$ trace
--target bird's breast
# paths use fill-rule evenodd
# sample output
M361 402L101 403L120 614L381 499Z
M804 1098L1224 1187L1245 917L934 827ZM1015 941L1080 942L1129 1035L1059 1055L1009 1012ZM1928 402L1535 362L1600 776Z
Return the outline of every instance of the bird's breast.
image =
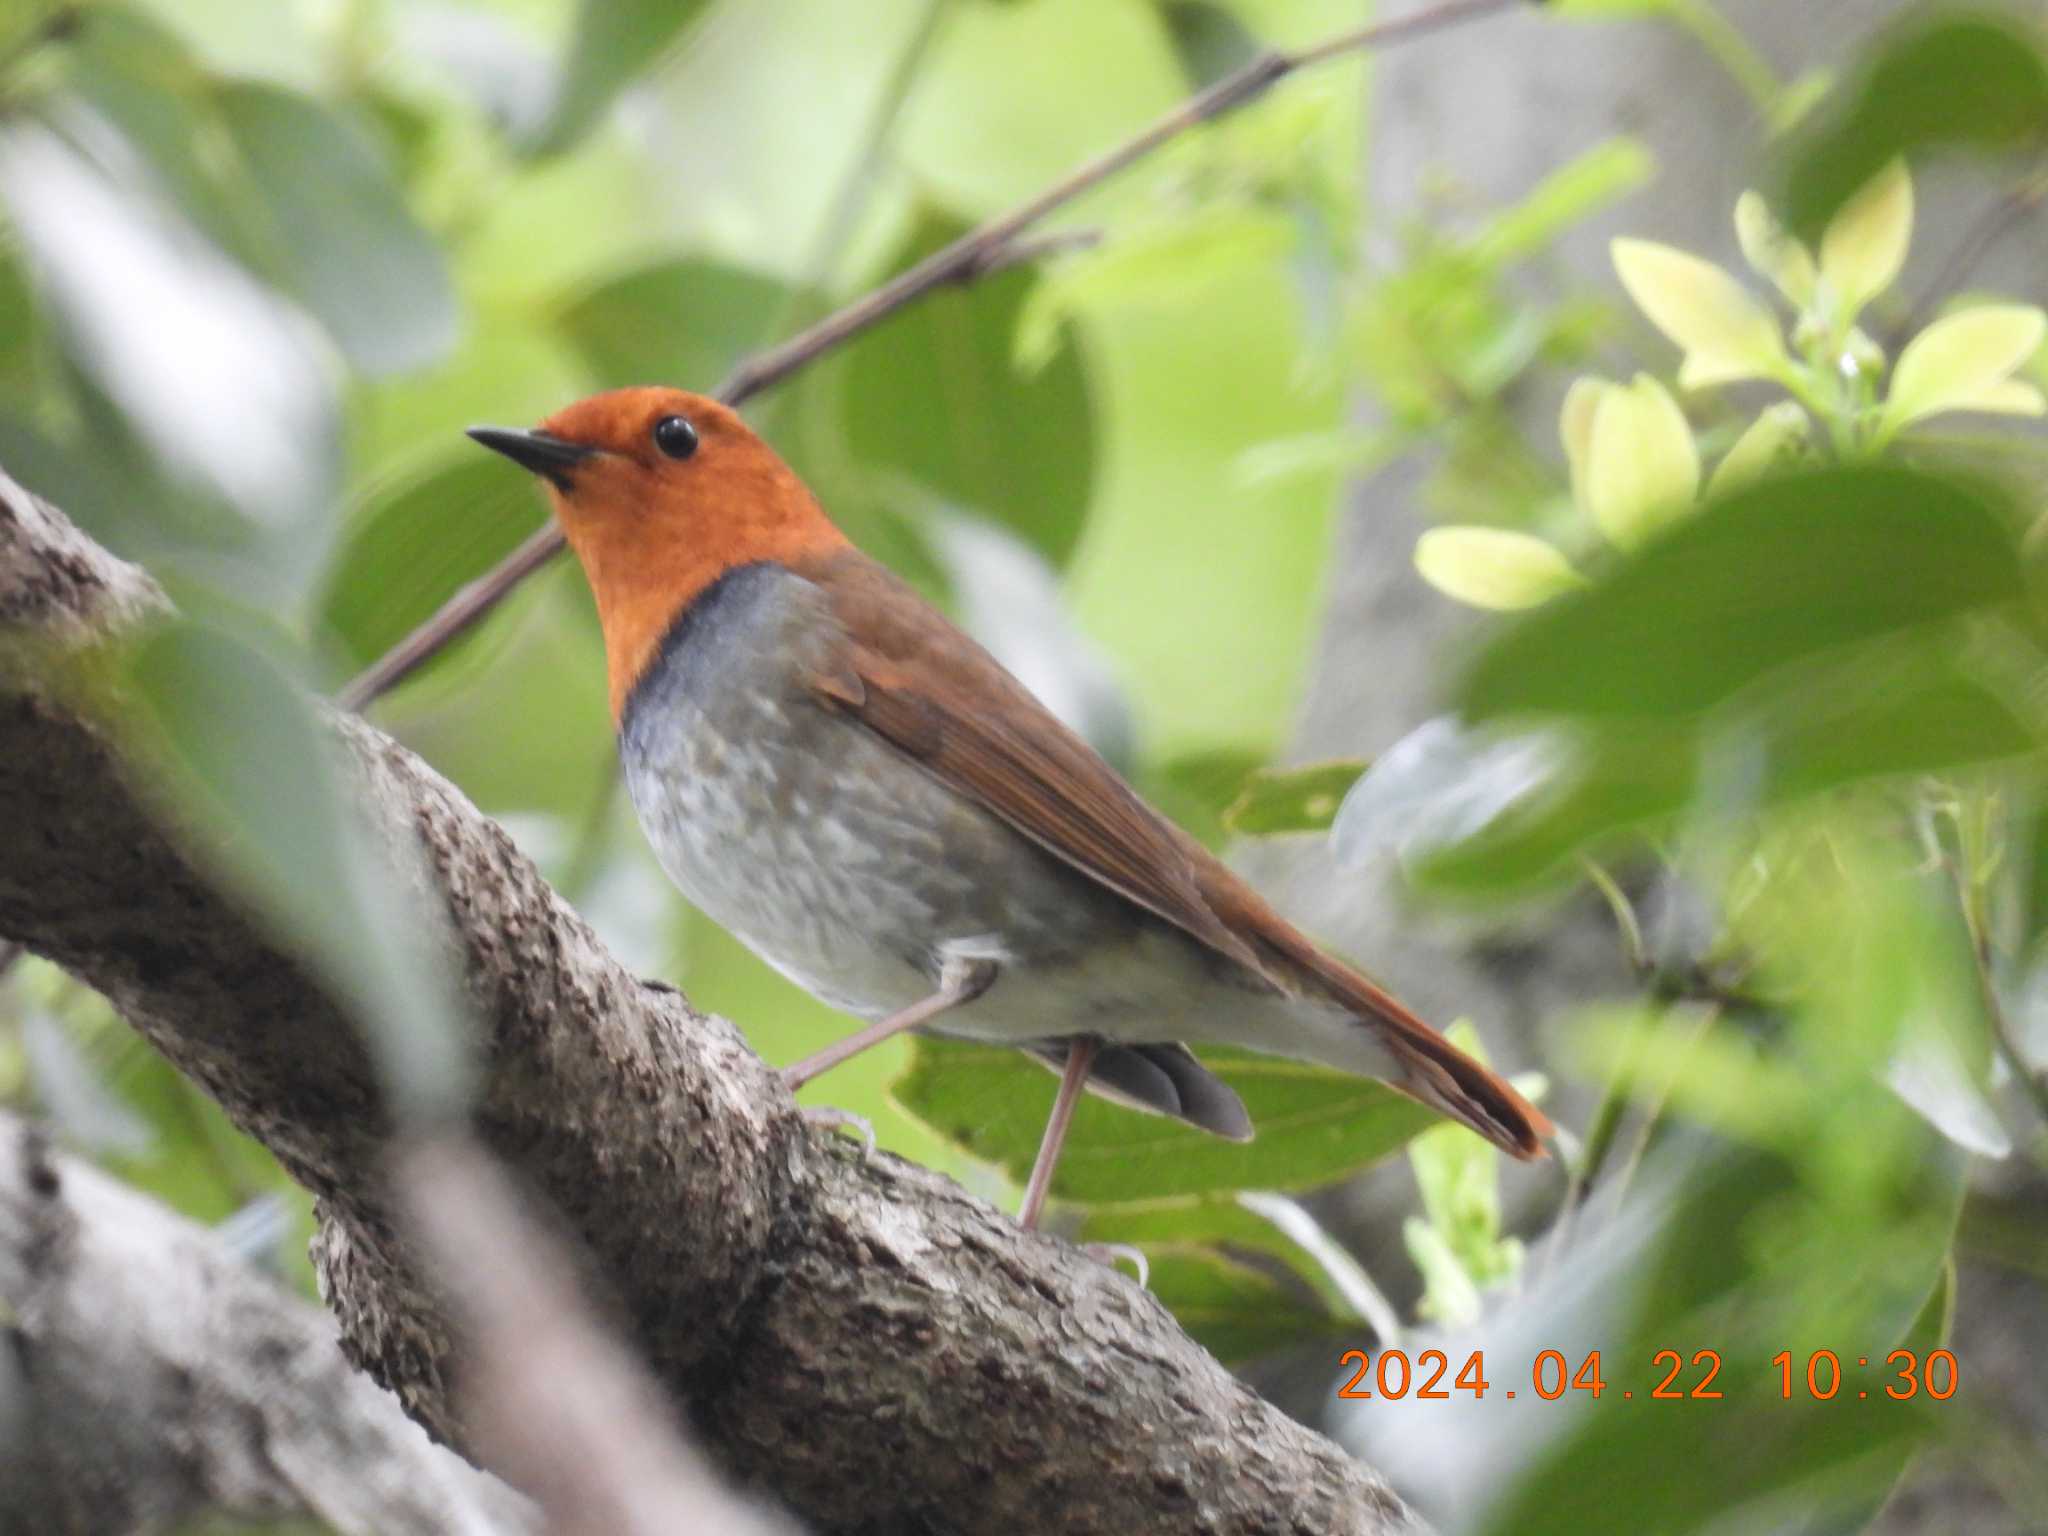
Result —
M874 1018L928 995L947 954L969 952L1047 976L1099 963L1103 947L1131 941L1144 923L1122 899L1078 876L859 723L819 701L808 687L842 639L818 589L779 566L736 568L703 594L675 626L634 688L622 715L621 752L629 792L663 868L691 901L786 975L835 1007Z

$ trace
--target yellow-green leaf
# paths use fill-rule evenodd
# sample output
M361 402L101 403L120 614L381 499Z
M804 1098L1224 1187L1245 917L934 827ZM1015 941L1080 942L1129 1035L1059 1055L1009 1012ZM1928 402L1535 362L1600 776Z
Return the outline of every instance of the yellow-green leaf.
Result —
M1758 480L1793 453L1809 439L1812 422L1797 403L1786 401L1767 407L1729 450L1708 482L1707 494L1710 499L1729 494Z
M1560 433L1566 452L1574 501L1584 511L1587 507L1585 488L1586 467L1590 458L1594 415L1600 400L1606 392L1616 387L1610 381L1594 377L1585 377L1575 381L1568 391L1561 413Z
M1631 385L1607 390L1595 412L1586 486L1588 510L1606 537L1620 549L1634 548L1663 527L1686 514L1698 493L1700 462L1690 427L1669 390L1649 375L1639 375Z
M1328 831L1344 799L1368 765L1360 759L1341 759L1288 768L1261 768L1248 777L1236 799L1221 812L1224 828L1240 836L1262 836L1283 833Z
M1555 547L1531 535L1510 530L1465 526L1430 530L1418 540L1413 559L1424 578L1447 595L1477 607L1498 610L1518 610L1537 606L1566 591L1584 584L1584 580Z
M1852 319L1872 299L1890 287L1902 270L1911 240L1914 218L1914 197L1911 179L1903 160L1894 160L1843 206L1823 235L1820 258L1821 272L1834 305L1836 323Z
M2036 414L2040 408L2038 391L2030 398L2013 388L2011 375L2039 349L2048 330L2048 315L2034 306L1988 305L1970 308L1935 322L1908 344L1898 361L1882 421L1887 434L1932 415L1957 409Z
M1615 266L1626 290L1651 321L1686 352L1679 382L1691 388L1777 375L1786 363L1783 341L1774 317L1733 278L1716 265L1669 246L1635 239L1617 239L1611 247Z
M2048 412L2048 399L2038 387L2027 381L2012 379L1984 391L1973 400L1969 408L1975 411L1994 414L2038 416Z
M1804 245L1786 232L1759 193L1745 190L1735 206L1735 224L1739 242L1749 265L1762 276L1771 280L1794 306L1803 310L1813 302L1817 271L1811 254Z

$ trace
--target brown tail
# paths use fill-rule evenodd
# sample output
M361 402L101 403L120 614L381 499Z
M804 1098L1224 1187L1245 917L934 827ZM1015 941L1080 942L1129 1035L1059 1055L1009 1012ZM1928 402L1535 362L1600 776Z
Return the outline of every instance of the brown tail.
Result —
M1385 1044L1407 1069L1407 1079L1389 1085L1467 1126L1508 1154L1527 1161L1548 1156L1543 1141L1555 1133L1550 1121L1499 1075L1459 1049L1372 981L1322 950L1282 921L1258 933L1261 944L1280 955L1334 1001L1368 1024L1383 1026Z

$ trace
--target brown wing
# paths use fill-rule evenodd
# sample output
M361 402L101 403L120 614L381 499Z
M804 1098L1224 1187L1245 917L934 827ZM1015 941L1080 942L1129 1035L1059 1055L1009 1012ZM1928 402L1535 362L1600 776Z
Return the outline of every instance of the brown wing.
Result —
M1064 862L1269 980L1257 952L1224 923L1205 898L1207 853L1153 811L1089 745L1064 725L1003 667L883 567L856 552L842 551L801 572L825 590L852 643L837 666L814 677L816 691Z
M850 714L1068 865L1164 919L1286 994L1314 992L1383 1027L1383 1040L1404 1065L1408 1077L1394 1085L1460 1121L1520 1158L1538 1156L1551 1124L1502 1078L1465 1054L1362 974L1318 949L1220 861L1150 808L1092 748L1061 723L1004 668L885 568L848 549L799 570L825 590L850 642L833 666L816 674L812 684L823 701Z

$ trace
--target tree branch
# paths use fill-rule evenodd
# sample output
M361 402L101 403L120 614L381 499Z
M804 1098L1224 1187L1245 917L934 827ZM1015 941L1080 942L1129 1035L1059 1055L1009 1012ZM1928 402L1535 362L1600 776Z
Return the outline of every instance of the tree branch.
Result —
M686 1442L654 1384L589 1315L566 1256L552 1234L531 1219L501 1175L475 1148L457 1138L443 1136L407 1146L395 1176L411 1225L451 1294L460 1296L467 1362L462 1406L482 1457L540 1500L553 1536L665 1536L708 1531L724 1536L797 1536L794 1524L731 1494Z
M0 1533L163 1531L210 1513L262 1518L303 1512L342 1532L399 1536L519 1536L538 1529L537 1512L521 1498L430 1441L391 1398L348 1367L336 1348L332 1320L240 1261L218 1237L88 1166L54 1155L39 1134L12 1116L0 1115L0 1474Z
M369 835L383 839L447 923L446 948L478 1032L477 1136L523 1185L554 1208L584 1249L587 1291L610 1300L616 1324L730 1475L765 1486L823 1530L1146 1531L1384 1533L1418 1528L1379 1477L1259 1398L1192 1343L1151 1295L1060 1241L1025 1231L935 1174L808 1129L779 1080L729 1025L623 970L498 828L399 744L358 720L337 715L333 729ZM346 1016L241 912L218 895L128 769L110 727L57 685L68 653L117 634L163 603L144 575L95 547L52 510L0 477L0 929L94 986L318 1196L315 1256L348 1352L436 1433L465 1446L458 1325L389 1199L372 1067Z
M736 407L935 289L973 280L1014 263L1013 245L1033 227L1086 192L1191 129L1245 105L1291 74L1340 58L1389 47L1523 4L1530 0L1443 0L1410 14L1352 29L1298 50L1264 52L1020 206L985 223L791 339L740 364L718 389L717 397ZM335 696L341 708L359 712L444 648L564 545L560 531L549 522L488 572L469 584Z

